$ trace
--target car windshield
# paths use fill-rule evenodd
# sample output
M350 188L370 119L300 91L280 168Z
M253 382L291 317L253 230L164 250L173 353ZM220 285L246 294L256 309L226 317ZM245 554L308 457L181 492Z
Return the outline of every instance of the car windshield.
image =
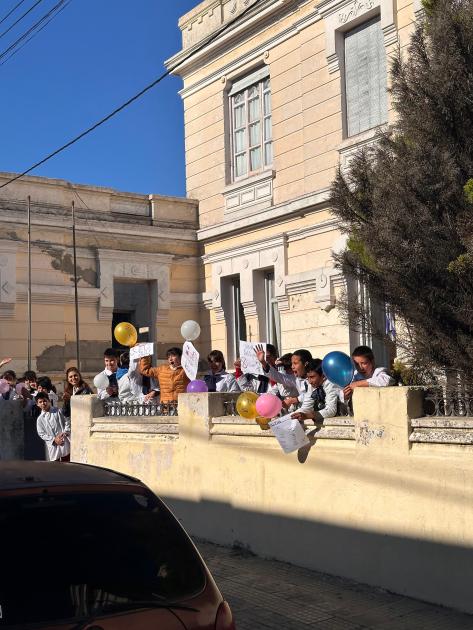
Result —
M0 587L0 626L77 618L136 601L160 602L164 604L182 601L202 591L205 586L205 574L199 556L175 519L162 502L149 492L144 494L119 492L79 493L56 494L44 492L39 495L0 499L0 560L1 564Z

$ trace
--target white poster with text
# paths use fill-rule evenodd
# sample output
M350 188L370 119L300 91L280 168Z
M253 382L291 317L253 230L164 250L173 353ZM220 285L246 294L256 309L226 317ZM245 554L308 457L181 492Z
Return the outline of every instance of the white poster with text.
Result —
M154 353L154 343L150 342L151 343L142 343L138 344L131 348L129 353L130 359L130 363L135 362L142 358L146 356L152 356Z
M255 343L243 341L240 340L239 344L241 365L241 370L244 374L265 375L261 364L257 358L255 349L257 345L262 348L266 355L266 343Z
M183 368L187 376L191 380L195 380L197 375L198 370L199 358L199 353L190 341L186 341L183 346L183 350L181 362Z

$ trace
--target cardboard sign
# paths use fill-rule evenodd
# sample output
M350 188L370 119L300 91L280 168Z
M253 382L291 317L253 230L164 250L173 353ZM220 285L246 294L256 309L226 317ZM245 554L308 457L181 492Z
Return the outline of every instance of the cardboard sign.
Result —
M255 343L243 341L240 340L239 344L241 365L241 370L244 374L265 375L261 364L257 358L255 350L255 346L261 346L266 354L266 343Z
M135 362L142 358L146 356L152 356L154 353L154 343L142 343L136 345L130 349L130 363Z
M198 369L199 357L199 353L190 341L186 341L183 346L183 351L181 360L181 364L187 376L191 380L195 380L197 375Z
M297 419L293 419L290 413L280 418L276 418L268 423L271 428L283 451L287 454L293 452L310 443L310 441L300 423Z

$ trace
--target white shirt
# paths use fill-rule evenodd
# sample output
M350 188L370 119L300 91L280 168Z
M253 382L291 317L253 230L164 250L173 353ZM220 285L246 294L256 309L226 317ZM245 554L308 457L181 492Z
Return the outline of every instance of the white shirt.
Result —
M338 405L341 388L327 379L325 379L322 384L325 394L325 406L321 409L317 410L324 419L336 416L338 413ZM302 402L301 409L297 410L305 413L314 411L314 400L312 399L312 395L314 388L309 384L309 388Z
M118 397L121 402L131 402L129 401L143 402L144 396L142 392L142 376L135 368L130 366L128 373L124 374L118 381Z
M49 411L42 411L37 420L37 430L39 437L45 441L47 450L48 460L55 461L62 457L67 456L70 452L70 435L71 429L70 420L64 417L62 410L52 406ZM58 445L54 443L54 438L61 433L68 433L63 445Z
M107 392L105 387L105 389L101 389L97 388L97 395L99 399L104 400L112 398L112 400L116 400L116 397L111 397ZM112 372L111 370L105 369L104 369L102 373L106 375L108 377L112 375L112 374L116 374L116 372Z
M301 403L309 387L308 382L306 378L297 377L293 374L288 374L285 372L280 372L272 366L268 366L270 371L266 372L270 379L283 386L284 397L297 397Z
M389 374L386 368L382 367L374 368L374 371L371 377L367 379L361 374L356 370L354 374L353 381L366 380L370 387L384 387L394 385L395 381Z
M215 374L210 372L203 378L206 382L209 380L213 380L213 377L216 377L216 381L215 385L216 389L216 392L239 392L240 390L239 386L233 374L223 371Z

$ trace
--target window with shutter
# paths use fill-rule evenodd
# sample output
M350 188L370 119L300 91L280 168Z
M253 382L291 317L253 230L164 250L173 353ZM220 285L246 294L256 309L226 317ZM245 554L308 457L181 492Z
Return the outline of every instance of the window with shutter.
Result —
M380 21L379 17L353 29L345 34L345 83L346 105L346 119L347 135L352 136L386 122L388 117L386 53Z

